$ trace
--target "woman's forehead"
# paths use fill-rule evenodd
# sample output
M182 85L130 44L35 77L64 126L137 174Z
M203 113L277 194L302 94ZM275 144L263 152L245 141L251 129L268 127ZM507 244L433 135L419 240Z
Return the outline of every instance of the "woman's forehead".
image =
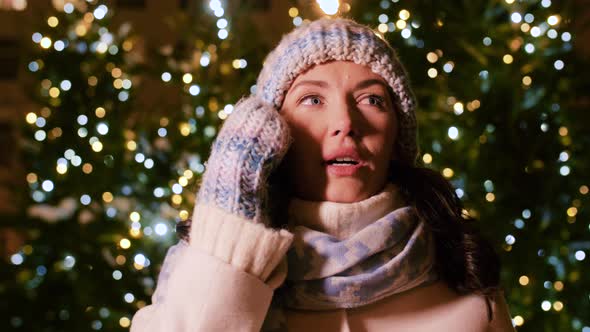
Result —
M331 61L331 62L314 65L306 71L297 76L293 82L289 90L292 91L299 87L308 85L323 88L328 88L335 87L346 84L352 85L356 88L364 88L373 85L383 86L386 90L388 85L382 76L372 71L368 66L362 65L347 61Z

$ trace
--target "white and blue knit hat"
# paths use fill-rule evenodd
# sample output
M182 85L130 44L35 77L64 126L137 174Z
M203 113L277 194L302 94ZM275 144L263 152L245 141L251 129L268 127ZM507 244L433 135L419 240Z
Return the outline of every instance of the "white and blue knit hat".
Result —
M266 57L263 68L257 80L256 95L266 102L274 106L277 110L281 108L285 95L297 76L313 66L335 60L348 61L367 66L375 73L380 75L389 85L393 91L399 124L399 132L396 142L401 161L414 166L418 155L417 138L417 127L415 109L417 105L415 96L410 87L408 76L395 51L386 41L370 28L345 18L322 18L302 25L289 33L283 36L277 47Z

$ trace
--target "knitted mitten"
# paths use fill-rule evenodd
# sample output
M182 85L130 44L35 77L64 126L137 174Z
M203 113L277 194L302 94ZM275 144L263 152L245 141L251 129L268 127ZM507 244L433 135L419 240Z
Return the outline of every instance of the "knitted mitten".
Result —
M267 227L269 223L266 208L267 202L266 181L271 172L280 162L287 151L291 141L288 126L278 111L254 96L241 99L236 105L233 112L224 123L212 147L211 154L207 162L200 189L197 196L190 236L190 242L211 254L231 264L241 267L264 280L277 265L292 241L292 235L284 230L273 230Z

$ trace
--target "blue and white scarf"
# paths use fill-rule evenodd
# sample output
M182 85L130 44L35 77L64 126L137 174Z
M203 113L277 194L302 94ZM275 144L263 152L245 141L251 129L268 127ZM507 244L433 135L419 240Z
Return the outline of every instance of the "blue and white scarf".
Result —
M426 229L425 222L419 219L411 206L405 205L395 185L388 185L383 192L362 202L349 204L335 203L299 202L305 206L308 218L310 214L319 217L311 224L299 221L291 230L294 234L294 242L287 256L289 268L286 282L283 288L285 304L288 308L315 310L325 310L339 308L353 308L372 303L390 295L404 291L436 280L434 269L434 248L432 236ZM327 220L321 216L327 213L338 220L327 221L332 225L321 224ZM301 216L302 206L296 206L297 215ZM361 220L344 220L340 218L357 218ZM336 216L332 215L334 210L338 211ZM369 217L379 216L376 220Z
M439 280L434 269L435 252L432 234L427 229L425 224L405 202L396 185L388 184L382 192L363 201L354 203L313 202L294 199L289 206L289 219L290 229L294 234L294 242L287 255L288 273L286 282L276 291L262 330L266 332L284 331L287 327L284 309L329 310L360 307L377 301L391 295Z

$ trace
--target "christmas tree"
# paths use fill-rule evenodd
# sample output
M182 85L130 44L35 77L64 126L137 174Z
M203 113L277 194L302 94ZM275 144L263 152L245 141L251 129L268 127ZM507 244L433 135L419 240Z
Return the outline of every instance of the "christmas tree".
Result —
M27 59L28 87L39 107L24 118L23 145L27 168L22 215L3 217L7 224L23 233L27 243L0 268L0 318L3 331L35 331L126 330L135 311L148 303L167 247L175 242L174 225L189 217L213 137L240 97L255 91L255 79L272 44L265 42L261 31L248 2L185 2L184 10L164 20L177 37L173 42L141 48L143 37L132 32L128 24L113 25L114 8L100 1L68 1L51 13L44 13ZM421 164L439 170L454 186L468 213L478 219L478 226L496 246L503 263L502 281L515 325L519 331L590 331L590 300L586 252L590 247L588 215L583 206L588 203L588 157L581 152L590 140L584 125L590 122L580 103L580 92L589 86L587 77L575 74L585 63L572 49L576 38L571 26L575 10L571 1L556 4L549 1L495 1L447 2L382 0L378 1L295 1L271 19L287 22L284 32L307 21L326 15L350 17L371 26L394 46L407 69L419 101L418 115Z

